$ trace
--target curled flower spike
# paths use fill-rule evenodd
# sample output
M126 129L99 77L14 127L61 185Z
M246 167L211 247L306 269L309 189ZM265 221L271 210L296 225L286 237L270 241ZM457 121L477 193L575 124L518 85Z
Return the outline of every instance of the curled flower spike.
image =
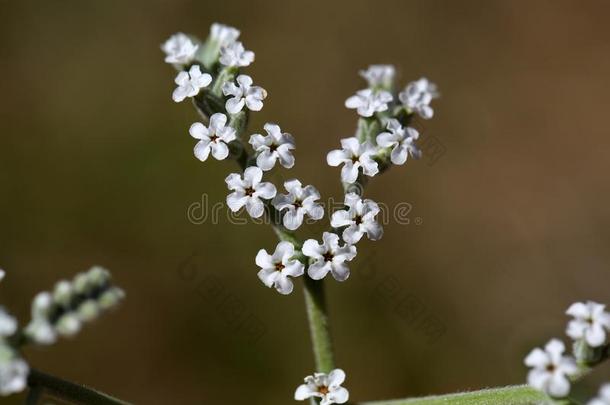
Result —
M304 264L293 258L295 251L294 246L289 242L283 241L279 242L273 255L269 255L266 250L262 249L259 251L255 259L256 263L261 269L258 273L259 279L268 287L274 287L280 293L284 295L290 294L293 290L293 283L289 277L297 277L303 275L304 271Z
M329 374L321 373L314 373L314 375L308 376L304 379L305 383L299 386L296 390L294 396L295 400L305 400L311 398L320 398L320 405L343 404L349 400L349 393L347 389L341 386L345 379L345 374L343 370L339 369L334 369Z
M294 167L295 159L291 151L295 149L295 141L291 134L282 132L279 126L275 124L267 123L264 128L268 135L264 136L259 134L252 134L249 141L257 155L257 166L261 169L265 171L271 170L275 165L278 160L283 167L290 168Z
M221 46L225 46L230 44L236 41L240 35L240 31L233 27L226 25L218 23L213 23L210 28L210 40L214 41Z
M15 350L3 342L0 341L0 395L5 396L23 391L27 385L27 377L29 373L29 366L24 360L19 357Z
M267 96L266 90L258 86L252 86L253 82L252 78L247 75L239 75L236 80L238 84L238 86L231 82L228 82L223 85L222 91L225 96L233 96L227 100L225 106L228 112L232 114L236 114L242 110L245 105L250 111L260 111L263 106L263 101Z
M369 239L374 241L380 239L383 234L383 227L374 219L380 211L379 207L377 203L369 199L362 200L355 192L346 194L344 202L348 209L334 212L331 219L331 226L334 228L348 227L342 233L343 240L350 244L356 244L365 233Z
M409 83L403 91L399 95L400 101L410 110L415 112L425 119L429 119L433 117L434 110L429 106L432 100L439 97L436 84L433 83L424 78L419 79L419 80Z
M72 336L80 330L83 323L93 320L102 312L116 305L124 296L124 292L120 289L111 285L110 272L100 267L93 267L89 271L76 275L72 281L61 281L56 284L53 292L42 292L35 297L32 304L32 319L25 329L25 334L27 338L35 343L45 345L54 343L58 336Z
M330 271L334 279L341 282L347 280L351 272L345 262L350 261L356 256L357 250L355 246L346 244L342 246L339 245L339 236L333 233L327 232L323 232L323 244L318 244L317 240L311 239L304 242L302 249L302 253L310 258L310 264L308 268L308 273L309 277L315 280L323 279Z
M183 33L176 33L169 38L166 42L162 44L161 48L166 55L165 60L166 63L175 64L186 65L193 61L196 53L200 45L195 44L188 36Z
M575 318L569 322L565 333L574 340L584 339L587 344L591 347L598 347L604 344L606 340L606 330L610 330L610 313L605 311L605 305L596 303L591 301L584 303L573 303L565 313Z
M599 391L599 392L598 396L587 403L587 405L610 405L610 383L605 383L607 384L602 385Z
M172 97L175 102L180 102L189 97L194 97L199 93L200 89L208 86L212 81L211 75L207 73L202 73L199 65L192 65L188 73L184 71L179 72L175 79L175 83L179 86L174 91Z
M400 165L404 164L407 160L409 154L415 158L421 157L421 152L414 143L419 137L418 131L410 127L402 127L398 120L394 119L390 119L387 125L388 132L383 132L378 135L376 139L378 146L386 148L392 148L391 155L390 157L393 164Z
M303 188L300 181L293 179L285 182L284 185L289 194L279 194L273 199L272 203L275 208L280 211L285 211L283 218L283 223L286 228L290 230L296 230L302 225L305 213L314 220L320 220L324 214L324 210L322 206L316 202L320 197L318 190L314 187L310 185Z
M375 175L379 172L378 165L372 158L377 152L375 148L371 143L367 141L361 144L355 137L341 139L342 149L333 150L327 154L327 163L331 166L337 166L344 164L341 173L342 182L353 184L357 179L358 175L358 171L361 167L364 174L371 177Z
M392 65L371 65L365 70L361 70L359 73L361 77L363 77L371 88L381 88L390 89L394 80L395 72L395 67Z
M356 109L358 114L363 117L371 117L376 112L386 111L388 108L388 103L392 101L393 97L389 92L381 90L364 89L357 92L356 95L349 97L345 102L345 107L352 109Z
M225 66L230 67L244 67L250 65L254 60L255 56L254 52L245 49L241 42L236 41L221 47L220 54L220 63Z
M229 126L226 126L227 118L223 113L215 113L210 118L209 126L205 127L202 123L198 122L192 124L189 130L191 136L199 141L194 148L194 155L201 161L205 161L211 152L212 156L218 160L223 160L227 158L229 154L228 144L236 139L236 130Z
M552 339L547 344L543 350L539 348L533 349L525 359L525 365L532 368L528 374L527 380L529 385L534 388L544 392L553 397L560 398L567 396L570 390L570 382L568 377L575 374L578 370L576 363L573 358L563 355L565 348L564 344L560 341L556 339Z
M225 180L228 188L234 192L229 194L226 199L228 207L235 213L245 206L249 215L254 218L258 218L262 216L264 212L264 204L262 199L272 199L276 194L276 188L272 183L266 182L261 182L263 173L259 167L250 166L244 172L243 177L236 173L230 174Z

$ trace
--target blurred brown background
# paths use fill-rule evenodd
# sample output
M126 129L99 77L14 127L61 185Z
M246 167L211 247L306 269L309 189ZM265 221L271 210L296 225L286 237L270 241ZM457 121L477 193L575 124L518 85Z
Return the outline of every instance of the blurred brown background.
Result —
M229 162L198 162L193 156L188 127L197 117L189 103L175 104L170 98L175 73L164 61L158 45L178 29L204 37L215 20L239 27L246 47L256 52L256 62L246 71L271 94L262 112L255 114L250 129L259 132L265 121L274 121L297 137L297 166L291 171L277 170L274 179L296 177L316 185L325 197L341 198L338 169L325 165L325 154L354 130L357 114L342 107L345 99L364 84L356 72L371 63L395 63L402 84L425 75L439 84L443 97L435 103L435 119L423 123L425 133L439 142L446 152L432 165L429 159L411 162L374 180L366 195L392 207L403 201L412 204L409 225L390 223L380 243L363 242L348 283L327 283L338 365L348 372L347 386L354 400L412 396L524 382L526 370L521 364L526 351L554 336L563 337L564 311L574 300L593 299L608 303L610 252L610 145L607 110L610 105L610 3L605 1L313 1L212 2L200 1L41 1L2 2L0 37L2 96L0 103L0 264L9 274L0 287L1 301L26 322L32 295L96 263L108 267L128 295L123 307L88 327L74 339L44 349L28 348L25 356L36 368L90 385L135 403L291 404L294 389L313 368L301 290L285 297L263 287L256 277L255 254L261 248L273 249L276 241L266 226L188 221L186 209L207 193L209 204L225 200L224 176L235 167ZM407 296L447 328L443 336L434 343L395 307ZM243 307L236 316L253 318L266 328L259 340L244 335L220 299L225 296ZM397 279L402 295L390 296L382 289L389 276ZM201 287L202 279L221 284L218 297ZM610 376L608 365L590 383ZM317 235L323 223L302 234ZM16 403L24 397L15 396L1 403Z

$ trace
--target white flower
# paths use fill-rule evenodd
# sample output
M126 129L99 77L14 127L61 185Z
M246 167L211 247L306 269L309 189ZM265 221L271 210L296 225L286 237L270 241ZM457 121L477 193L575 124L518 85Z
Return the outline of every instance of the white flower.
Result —
M16 332L17 326L17 322L15 318L6 312L4 308L0 307L0 339L4 337L8 337L12 335Z
M254 60L255 56L254 52L246 50L241 42L236 41L229 44L222 46L220 52L220 63L226 66L233 67L242 67L250 65Z
M391 155L391 162L397 165L401 165L405 163L409 154L415 158L419 158L422 154L415 144L415 141L419 136L418 131L410 127L405 128L395 119L390 119L387 125L387 129L391 132L383 132L378 135L376 139L378 146L386 148L392 148Z
M202 123L198 122L192 124L189 130L191 136L199 141L194 148L194 155L201 161L205 161L211 152L212 156L218 160L224 160L229 154L228 144L236 139L236 134L234 129L230 126L226 126L227 118L223 113L215 113L210 117L209 126L205 127Z
M255 262L261 269L258 273L259 279L268 287L274 287L280 293L285 295L290 294L293 290L293 283L288 277L297 277L303 275L304 271L304 264L293 258L295 251L294 247L291 242L284 241L279 242L273 255L268 254L266 250L261 249L256 256Z
M227 204L232 211L236 212L244 206L251 217L258 218L262 216L264 212L264 205L261 199L272 199L276 194L276 189L273 184L266 182L261 182L263 173L259 167L251 166L245 170L243 177L236 173L230 174L225 180L229 189L235 191L227 196Z
M394 79L395 73L395 67L392 65L370 65L366 70L362 70L358 73L367 81L368 85L372 88L382 87L387 89L391 88Z
M300 181L293 179L285 182L284 185L289 194L278 194L272 201L274 207L280 211L286 210L283 217L283 223L286 228L290 230L295 230L300 227L303 222L305 213L314 220L318 220L322 218L324 214L324 210L322 206L316 202L320 197L318 190L314 187L310 185L303 188Z
M313 279L318 280L323 278L330 272L337 281L346 281L351 272L345 262L350 261L356 256L357 250L355 246L346 244L339 247L339 236L333 233L328 232L324 232L322 238L324 243L320 244L315 240L311 239L305 241L302 248L302 253L311 258L308 270L308 275Z
M226 101L226 108L229 113L235 114L241 111L245 104L250 111L260 111L263 106L262 100L266 99L267 94L266 90L258 86L252 86L253 82L252 78L247 75L239 75L236 80L238 84L238 87L232 82L226 82L223 86L222 91L225 96L233 96Z
M356 95L349 97L345 102L345 107L352 109L357 109L358 114L363 117L371 117L376 112L381 112L388 109L388 103L392 101L393 97L389 92L381 90L376 91L371 89L365 89L357 92Z
M602 385L599 391L599 395L595 398L588 402L587 405L610 405L610 383L605 383L607 384Z
M342 149L334 150L328 153L327 158L327 163L331 166L337 166L343 163L344 165L341 172L342 181L346 183L353 183L357 180L358 174L358 170L361 166L364 174L371 177L379 172L378 165L372 157L376 152L375 148L371 143L367 141L361 144L355 137L341 139Z
M568 323L566 332L568 336L575 340L584 339L590 347L597 347L603 345L606 340L606 329L610 330L610 313L605 311L605 305L600 304L590 301L586 303L573 303L565 313L575 318Z
M439 97L436 84L429 82L425 77L418 80L410 83L409 83L403 91L399 95L400 101L409 109L419 114L422 118L427 119L432 118L434 112L429 103L434 99Z
M257 166L265 171L271 170L275 165L277 159L284 168L293 168L295 160L291 150L295 149L295 141L291 134L287 133L282 133L280 128L277 124L266 123L264 128L268 135L264 136L259 134L252 134L249 141L257 155Z
M210 40L214 41L222 46L228 45L236 41L240 34L239 30L233 27L226 25L218 23L213 23L210 28Z
M2 281L4 279L5 275L5 271L1 269L0 270L0 281Z
M175 79L175 83L179 86L173 91L172 97L175 102L181 102L187 97L194 97L199 93L200 89L208 86L212 82L212 78L210 74L201 72L199 65L192 65L188 73L184 71L179 72Z
M380 211L379 207L377 203L369 199L362 200L357 194L352 192L345 195L344 203L349 208L346 210L340 210L333 213L331 220L331 226L334 228L348 227L342 233L343 240L350 244L356 244L366 232L368 238L373 241L378 240L383 236L383 227L377 222L375 218Z
M188 36L182 33L176 33L169 38L161 47L161 48L166 55L165 60L166 63L186 65L193 61L196 53L200 45L195 44Z
M320 398L320 405L341 404L346 403L349 398L349 393L347 389L341 386L345 379L345 374L343 370L339 369L333 369L328 375L323 373L315 373L311 376L307 376L304 380L305 384L300 385L296 390L294 396L295 400L305 400L313 397Z
M565 348L564 344L560 341L556 339L552 339L546 345L544 349L534 348L525 359L525 365L532 368L528 374L528 384L534 388L544 392L554 397L560 398L567 396L570 390L570 382L568 377L576 373L578 368L574 359L563 355Z
M26 362L17 356L11 348L3 344L0 344L0 395L5 396L22 391L26 388L27 382L27 377L29 373L29 368Z

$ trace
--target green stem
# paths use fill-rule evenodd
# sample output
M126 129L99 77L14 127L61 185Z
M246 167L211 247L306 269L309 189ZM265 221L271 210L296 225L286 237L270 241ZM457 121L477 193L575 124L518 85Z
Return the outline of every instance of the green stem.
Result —
M317 372L328 373L335 368L334 361L325 297L323 280L317 281L305 276L304 281L304 290L306 306L313 349Z
M446 404L457 405L478 405L501 404L511 405L558 404L562 402L553 401L543 393L526 385L521 385L517 386L512 386L453 394L415 398L380 401L364 402L359 403L359 405L442 405Z
M129 403L120 400L108 395L85 386L66 381L34 369L31 369L28 378L28 386L32 389L38 389L42 388L47 391L50 395L80 404L95 405L128 405Z

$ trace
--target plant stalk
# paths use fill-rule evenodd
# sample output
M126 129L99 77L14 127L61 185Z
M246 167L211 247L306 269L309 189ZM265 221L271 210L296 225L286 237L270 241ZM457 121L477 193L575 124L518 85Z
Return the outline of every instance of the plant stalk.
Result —
M31 368L28 378L28 387L38 393L42 389L51 395L77 404L98 405L128 405L128 403L88 387L67 381Z

